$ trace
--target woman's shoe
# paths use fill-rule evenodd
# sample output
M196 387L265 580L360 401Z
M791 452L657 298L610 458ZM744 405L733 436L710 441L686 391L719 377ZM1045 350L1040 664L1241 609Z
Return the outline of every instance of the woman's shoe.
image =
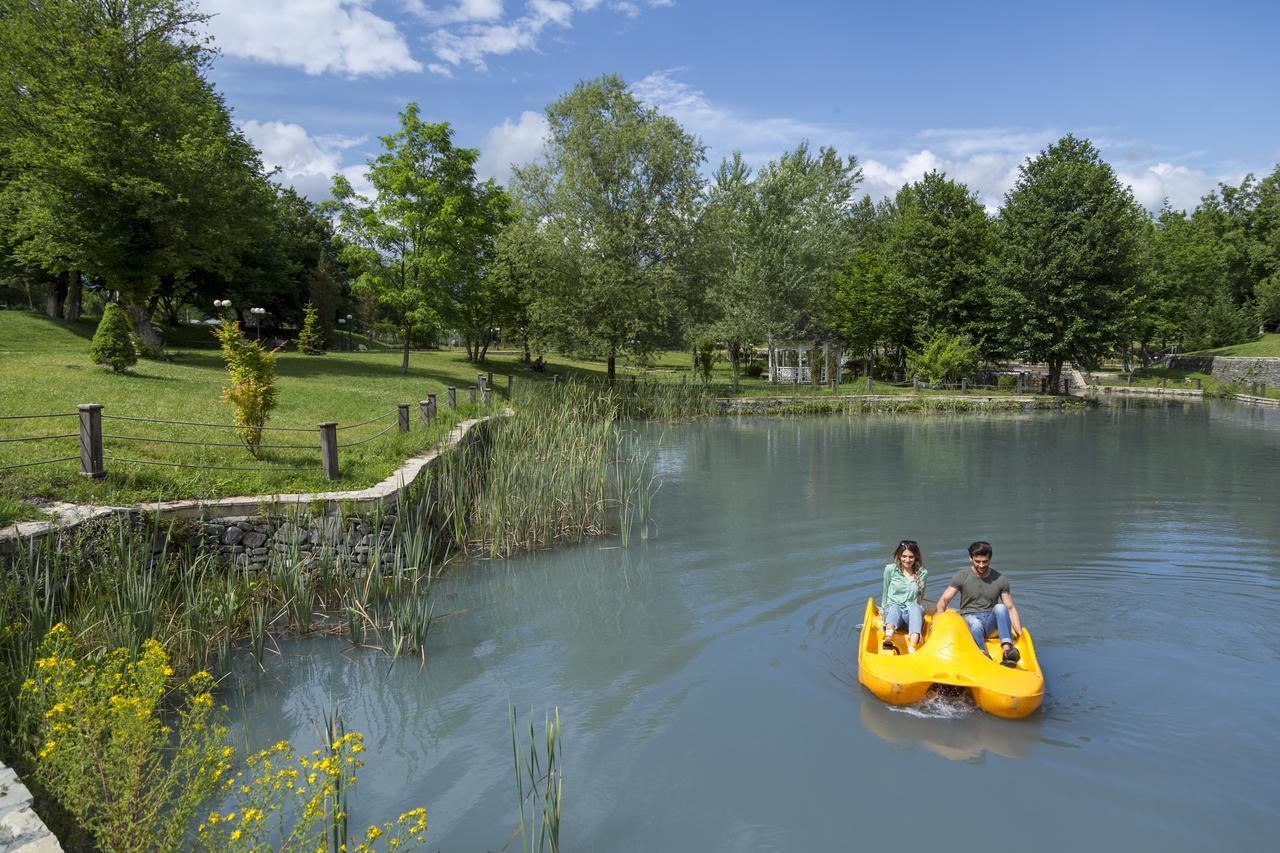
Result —
M898 653L896 647L892 640L887 638L883 641L882 646L882 650L893 652L894 654Z
M1020 652L1016 647L1010 646L1004 650L1003 657L1001 664L1008 667L1015 668L1020 658Z

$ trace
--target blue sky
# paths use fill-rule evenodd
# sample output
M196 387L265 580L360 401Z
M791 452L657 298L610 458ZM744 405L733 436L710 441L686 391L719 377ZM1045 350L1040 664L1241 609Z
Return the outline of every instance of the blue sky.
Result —
M512 164L538 157L544 106L582 79L613 71L623 76L640 97L676 118L708 146L709 166L737 148L758 164L805 139L857 155L865 172L863 190L878 198L935 167L967 183L992 210L1013 182L1019 163L1068 131L1092 138L1142 203L1155 207L1163 196L1186 208L1220 181L1237 182L1246 172L1267 173L1280 161L1280 62L1274 40L1280 29L1280 4L1259 2L1069 3L999 2L847 3L666 0L202 0L221 54L212 74L239 122L285 180L317 199L324 196L331 174L341 170L359 184L362 164L379 149L377 137L394 129L402 105L417 100L427 119L450 121L461 144L481 148L480 172L505 179Z

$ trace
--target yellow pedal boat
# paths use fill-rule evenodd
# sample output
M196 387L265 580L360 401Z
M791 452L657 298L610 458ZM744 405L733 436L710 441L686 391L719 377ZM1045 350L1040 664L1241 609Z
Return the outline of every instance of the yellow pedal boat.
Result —
M1037 660L1030 632L1024 629L1015 644L1021 655L1016 667L1006 667L996 662L1003 655L998 637L986 640L990 659L979 650L963 618L954 610L945 611L940 617L925 615L924 641L913 654L906 654L906 631L896 631L894 637L897 655L883 648L882 616L869 597L857 649L859 681L881 700L894 704L905 705L920 701L933 683L969 688L978 706L988 713L1005 718L1023 718L1039 708L1043 700L1044 679Z

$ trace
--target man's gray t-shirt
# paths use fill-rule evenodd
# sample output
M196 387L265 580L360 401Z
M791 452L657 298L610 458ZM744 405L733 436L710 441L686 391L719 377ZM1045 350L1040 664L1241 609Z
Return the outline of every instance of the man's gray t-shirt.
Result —
M985 576L980 577L970 567L956 572L949 585L958 589L960 598L959 611L962 615L989 611L1001 601L1002 593L1010 591L1010 584L1007 578L993 568L988 570Z

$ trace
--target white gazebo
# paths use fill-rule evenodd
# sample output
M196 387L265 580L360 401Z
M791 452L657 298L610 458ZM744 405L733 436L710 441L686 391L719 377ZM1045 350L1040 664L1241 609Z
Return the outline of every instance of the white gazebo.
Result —
M802 384L829 384L832 377L839 373L830 373L831 355L833 351L830 346L823 346L807 343L788 343L768 347L768 371L769 381L773 383Z

